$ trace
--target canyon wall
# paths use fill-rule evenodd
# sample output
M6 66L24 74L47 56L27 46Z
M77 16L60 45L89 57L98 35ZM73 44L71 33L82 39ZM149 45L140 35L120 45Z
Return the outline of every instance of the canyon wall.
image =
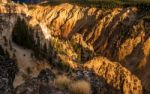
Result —
M1 32L1 44L3 49L8 50L8 48L4 45L6 40L2 37L5 36L12 43L14 48L17 49L17 53L10 50L8 52L13 58L13 52L17 58L16 57L20 69L23 70L24 63L20 62L25 60L20 54L26 53L25 58L26 62L32 62L33 65L27 63L26 67L27 66L36 66L29 55L30 54L37 52L36 55L39 59L41 57L47 60L53 65L57 66L60 62L66 64L73 69L78 69L83 71L83 69L91 71L99 77L105 80L101 82L107 84L116 89L112 89L112 93L109 94L149 94L146 92L150 92L150 72L150 64L149 60L150 48L149 41L150 43L149 35L150 27L150 12L148 11L140 10L134 7L123 8L105 9L101 9L75 5L65 3L63 4L52 6L29 5L11 4L5 4L0 6L1 20L1 24L3 24ZM25 29L25 33L24 30L19 28L19 24L24 23L28 25L21 25L32 29ZM107 87L103 84L100 92L107 91ZM29 38L32 37L31 41L32 43L26 41L25 38ZM20 46L27 48L25 49L21 49ZM18 30L22 31L22 33L18 33ZM22 44L19 40L24 40ZM36 77L39 72L36 71ZM45 64L44 62L44 69L47 64ZM13 38L18 40L12 40ZM108 92L103 93L108 94ZM40 68L41 71L43 68Z

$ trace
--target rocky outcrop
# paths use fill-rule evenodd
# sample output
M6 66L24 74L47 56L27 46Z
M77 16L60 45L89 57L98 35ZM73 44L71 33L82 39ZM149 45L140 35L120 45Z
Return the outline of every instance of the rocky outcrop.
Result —
M125 8L117 8L105 10L100 9L96 8L84 7L65 3L55 6L45 6L35 5L29 6L17 4L4 4L0 6L1 20L0 24L1 28L0 35L1 36L0 45L7 50L11 57L15 57L17 61L20 71L26 74L26 68L30 67L32 70L32 67L36 66L38 62L44 63L44 65L48 66L48 64L36 59L45 59L49 60L50 64L56 67L61 67L68 68L68 66L74 69L79 69L83 70L82 67L88 67L88 69L93 69L92 71L109 84L113 88L109 90L114 92L114 94L118 93L119 94L125 93L126 94L142 94L142 88L148 92L150 91L149 68L150 70L149 53L149 31L149 12L142 11L137 9L133 7ZM26 88L31 86L30 81L18 88L17 90L18 94L23 92ZM43 82L33 79L37 86L31 91L35 92ZM100 57L96 58L92 58L96 56L101 56L106 57L110 60ZM107 88L103 84L101 89ZM38 72L36 72L36 77L39 71L44 68L40 68ZM13 49L9 49L11 48L10 44L12 44ZM110 93L111 92L104 92L104 94ZM28 49L33 50L33 52L28 50ZM24 49L20 48L21 45ZM29 45L25 43L31 43ZM107 91L107 89L103 90Z
M61 4L61 5L49 7L38 6L32 10L28 12L31 16L35 18L40 22L45 24L50 29L51 33L53 36L62 37L66 39L70 39L71 38L76 34L81 34L82 37L85 42L93 46L95 52L99 55L104 56L113 61L119 62L142 80L142 83L146 90L149 90L149 85L150 85L148 80L149 74L149 63L150 63L148 59L149 57L149 32L148 34L149 28L149 15L150 15L149 11L143 11L133 7L127 8L117 8L105 10L103 10L95 8L84 7L75 5L67 4ZM40 13L40 15L34 15L37 14ZM143 77L143 74L147 74L145 75Z
M114 87L118 90L119 90L121 94L142 94L142 87L141 82L138 78L125 68L120 65L120 64L116 62L112 62L107 59L103 57L97 57L95 58L94 58L86 63L84 66L85 67L92 70L99 76L105 79L108 84L113 86Z
M15 91L16 91L16 94L68 94L64 92L66 91L62 91L55 87L54 83L53 83L55 76L49 69L44 69L46 70L42 70L38 76L38 77L32 79L28 79L25 83L17 87Z
M18 71L18 69L16 63L14 61L4 57L0 55L0 93L3 94L13 94L14 90L13 86L13 82L15 78L15 76Z

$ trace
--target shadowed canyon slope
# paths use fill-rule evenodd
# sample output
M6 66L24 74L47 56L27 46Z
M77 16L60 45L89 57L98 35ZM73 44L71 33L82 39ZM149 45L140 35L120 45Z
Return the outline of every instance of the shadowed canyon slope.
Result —
M149 59L150 49L150 11L146 11L138 9L134 7L125 8L103 9L93 8L89 7L85 7L64 3L66 4L62 4L54 6L27 5L13 4L6 4L0 5L1 26L0 29L0 44L5 52L6 50L11 58L15 58L17 64L20 72L17 73L15 78L14 83L15 92L23 92L24 88L30 87L30 79L26 83L23 79L22 74L26 74L28 70L25 68L31 67L32 71L31 74L25 75L34 81L33 77L37 77L41 70L48 68L50 69L50 66L54 66L56 69L54 70L60 71L61 68L65 66L65 69L69 67L74 70L74 74L78 75L77 69L82 75L86 71L94 73L93 76L88 75L89 81L94 89L92 89L93 94L100 94L98 93L107 94L149 94L150 90L150 63ZM35 84L41 85L42 82L38 82ZM45 85L49 88L54 86ZM34 93L29 90L30 94ZM8 42L8 46L7 48L6 42ZM61 94L65 94L63 90ZM98 82L93 82L98 79ZM71 74L70 76L74 78ZM39 92L36 94L40 94Z
M149 47L150 49L149 42L149 33L150 29L149 24L150 26L149 17L149 11L141 11L135 8L125 8L123 9L119 8L107 10L96 9L96 8L81 7L74 5L62 4L62 5L50 7L43 7L37 8L33 11L31 13L31 15L37 19L38 21L43 22L46 24L49 29L53 32L55 36L63 37L68 39L72 37L74 34L78 33L82 35L83 39L84 40L88 43L92 45L96 53L99 55L105 56L111 60L119 62L124 66L128 68L131 72L138 76L143 82L143 83L147 89L148 88L150 83L148 80L149 80L149 66L150 68L149 61L149 52L150 54ZM40 13L40 15L36 15L36 14ZM32 15L32 13L36 13L34 14ZM145 74L144 76L142 75Z

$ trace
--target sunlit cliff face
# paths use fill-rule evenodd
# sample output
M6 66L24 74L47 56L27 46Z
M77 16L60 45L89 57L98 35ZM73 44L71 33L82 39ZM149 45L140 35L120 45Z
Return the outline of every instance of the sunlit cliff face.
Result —
M31 6L16 4L4 5L6 4L0 6L1 20L1 24L5 24L0 28L2 28L1 35L0 34L1 39L0 41L3 48L8 51L8 52L12 58L15 53L17 63L20 71L16 76L14 83L15 88L16 87L24 83L24 78L23 80L22 74L27 74L27 76L36 77L41 70L45 68L49 68L54 63L55 66L61 62L61 64L65 64L71 68L77 70L90 70L96 74L100 78L104 78L104 83L108 84L114 88L108 89L116 94L140 94L144 91L150 92L150 79L149 81L150 73L149 51L150 47L149 42L150 42L149 35L150 28L149 27L150 24L149 19L149 13L143 11L139 11L138 9L133 7L125 8L117 8L104 10L96 8L91 8L68 4L62 4L54 6L45 6L35 5ZM18 22L18 18L23 19L32 30L23 33L32 38L32 44L29 44L28 49L23 49L19 41L16 42L12 40L14 29ZM17 51L10 50L9 47L5 47L5 40L1 37L6 36L7 40L10 40L11 46ZM41 57L45 60L39 60L36 58L31 57L31 53L39 52ZM21 35L16 30L15 38L22 39ZM101 90L106 92L103 94L108 94L105 89L107 88L105 85L101 85ZM27 69L29 67L33 70L29 76L27 73ZM23 41L24 43L28 41Z
M11 0L0 0L0 3L7 3L11 2Z

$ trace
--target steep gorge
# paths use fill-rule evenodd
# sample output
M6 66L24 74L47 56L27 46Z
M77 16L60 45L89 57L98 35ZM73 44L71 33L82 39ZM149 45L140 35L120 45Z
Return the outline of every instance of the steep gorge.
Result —
M39 57L42 57L54 63L55 66L58 66L59 62L69 64L70 67L74 69L80 69L80 67L84 67L89 68L88 70L92 69L95 74L101 77L107 82L103 81L119 91L113 91L109 94L143 94L150 91L150 72L149 74L150 68L149 56L150 50L150 41L149 37L150 25L150 11L143 11L133 7L124 8L106 9L108 10L80 6L69 4L62 4L55 6L50 6L30 5L30 6L15 4L5 4L0 6L0 12L3 19L7 24L0 22L6 26L11 22L12 24L8 29L8 30L4 27L2 27L2 35L5 34L9 40L13 37L11 32L12 32L17 22L18 18L24 19L24 21L28 23L29 27L33 28L32 35L34 42L29 48L29 49L34 51L35 53L38 49L40 54ZM38 65L31 60L28 60L29 56L32 52L28 51L25 57L28 63L32 62L33 66ZM22 62L24 57L18 57L22 55L16 54L17 60L22 60L19 62ZM14 37L22 38L19 34ZM20 49L26 53L27 49ZM24 66L23 63L18 63L18 64L23 64L19 66ZM47 63L44 63L43 66L47 66ZM38 47L36 50L34 44ZM1 44L3 46L3 38ZM20 52L18 47L17 52ZM12 45L15 47L16 43ZM11 18L13 20L7 20ZM48 47L50 42L50 48ZM45 44L47 50L45 50ZM44 68L40 68L41 71ZM4 15L9 15L5 17ZM40 62L39 60L35 62ZM104 89L104 86L101 87ZM107 94L108 92L103 93ZM9 9L13 8L13 10ZM5 46L2 48L6 48ZM37 75L39 72L35 74ZM5 33L8 32L8 34Z
M123 8L118 8L106 10L99 9L79 6L66 4L61 4L63 5L48 7L50 6L44 7L38 6L38 8L33 9L29 14L36 18L38 21L42 22L47 25L48 28L52 31L54 36L62 37L68 39L69 39L77 33L82 35L84 41L89 44L93 46L94 50L97 54L97 55L104 56L113 61L115 61L119 62L142 80L144 87L148 90L150 89L149 76L149 62L149 52L150 54L149 47L150 49L149 42L149 33L150 29L149 27L150 23L149 20L150 12L148 11L143 11L133 7L126 8L122 9ZM40 13L40 15L36 14Z

